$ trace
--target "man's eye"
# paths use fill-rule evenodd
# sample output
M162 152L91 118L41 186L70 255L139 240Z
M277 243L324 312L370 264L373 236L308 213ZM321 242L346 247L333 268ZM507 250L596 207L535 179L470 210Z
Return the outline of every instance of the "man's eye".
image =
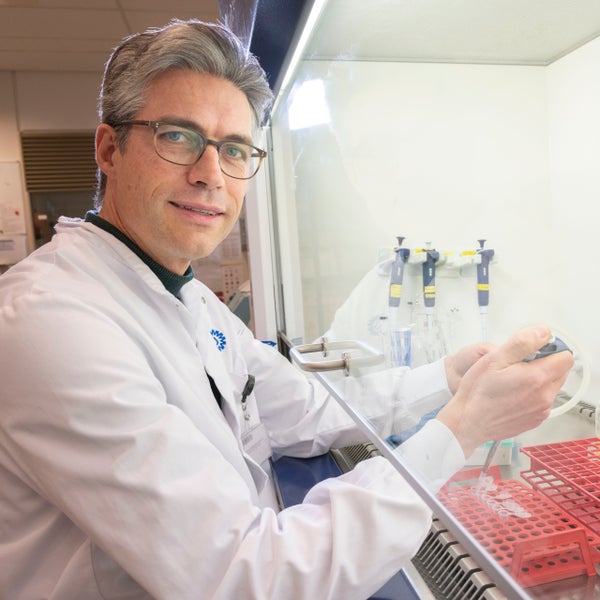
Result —
M165 137L168 141L172 141L175 142L181 139L183 136L182 132L176 131L170 131L165 133L163 137Z
M222 152L227 159L239 161L244 161L248 159L249 152L243 147L237 144L227 144L222 146Z
M190 145L194 145L194 135L190 132L183 131L179 130L169 130L159 133L160 137L163 141L171 143L182 143Z

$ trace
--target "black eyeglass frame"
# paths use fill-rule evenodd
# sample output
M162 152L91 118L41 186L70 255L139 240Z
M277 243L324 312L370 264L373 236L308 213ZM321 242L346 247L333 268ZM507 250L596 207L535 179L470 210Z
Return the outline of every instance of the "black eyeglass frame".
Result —
M249 180L255 176L267 155L266 151L245 142L239 142L235 140L227 140L217 141L209 138L195 129L167 121L139 120L131 120L117 123L114 127L128 126L133 125L139 125L151 127L154 131L153 139L153 143L156 154L163 160L172 164L176 164L182 166L189 166L194 164L200 160L208 146L211 145L217 148L220 170L229 177L240 180ZM168 125L191 131L197 135L204 143L196 159L188 163L180 163L166 158L159 153L157 145L156 133L161 125ZM227 144L239 144L252 148L254 152L251 156L258 159L258 163L254 172L249 177L238 177L226 172L223 168L220 161L220 155L221 147Z

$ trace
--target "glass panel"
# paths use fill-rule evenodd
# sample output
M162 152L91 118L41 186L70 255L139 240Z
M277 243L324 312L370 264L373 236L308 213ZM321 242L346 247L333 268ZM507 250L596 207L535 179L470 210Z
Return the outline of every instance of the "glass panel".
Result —
M512 572L518 588L533 597L556 598L565 584L578 599L595 586L595 552L600 543L600 527L589 514L600 508L600 481L575 482L576 465L589 461L592 473L596 464L594 413L600 382L592 357L600 351L593 300L597 284L588 269L594 257L600 187L596 160L600 154L600 38L600 3L578 2L467 0L459 3L391 1L332 0L314 5L322 10L317 25L278 97L271 125L273 190L281 292L279 321L286 336L296 345L320 340L358 340L382 356L378 365L354 369L351 374L329 373L320 377L388 458L405 472L385 425L373 418L374 402L383 404L399 368L417 369L480 339L499 344L518 328L540 322L549 324L574 352L576 364L555 403L552 417L535 430L500 443L491 474L496 489L474 488L492 442L477 449L456 481L436 495L436 513L452 512L453 528L475 554L484 553L495 582ZM407 406L399 433L422 426L422 417L435 406ZM547 451L575 457L560 467L540 453ZM565 500L570 492L584 498L586 517ZM567 485L564 502L554 494L559 484Z

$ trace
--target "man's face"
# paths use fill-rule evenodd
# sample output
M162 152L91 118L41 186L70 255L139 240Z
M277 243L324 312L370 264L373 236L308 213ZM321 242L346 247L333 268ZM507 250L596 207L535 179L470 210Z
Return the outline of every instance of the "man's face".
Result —
M198 162L188 166L170 164L155 153L152 127L135 125L131 127L125 148L118 149L114 144L114 129L102 124L97 132L97 156L100 167L108 177L101 216L117 227L158 263L177 273L183 273L193 259L207 256L229 234L241 211L247 182L229 177L220 170L216 148L209 145ZM166 72L154 79L147 89L145 105L133 119L140 120L187 122L207 137L214 140L241 139L251 143L252 120L250 107L245 95L230 82L213 76L182 69Z

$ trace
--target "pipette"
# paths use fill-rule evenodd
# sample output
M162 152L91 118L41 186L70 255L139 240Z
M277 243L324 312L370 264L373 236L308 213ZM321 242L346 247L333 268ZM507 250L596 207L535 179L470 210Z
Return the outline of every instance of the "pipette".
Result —
M523 359L523 362L530 362L537 359L545 357L558 352L567 351L571 351L569 348L560 338L553 336L550 341L533 354ZM482 481L486 476L502 440L495 440L489 450L484 463L479 477L479 481Z
M403 347L407 346L410 352L410 340L402 340L399 328L399 322L398 313L401 300L402 292L404 270L411 251L407 248L402 248L402 244L405 238L401 236L397 236L398 246L394 249L395 253L395 257L391 270L388 300L390 324L391 359L394 366L400 366L406 364L410 359L404 356Z
M428 331L432 331L433 317L433 313L435 305L436 292L435 281L435 274L436 264L440 256L436 250L429 248L425 250L426 254L426 259L422 266L423 278L423 294Z
M393 263L390 277L389 298L389 308L395 308L399 307L402 293L403 277L405 265L408 260L410 253L410 249L401 247L405 237L397 236L398 246L394 249L396 257Z
M481 323L481 330L482 340L487 340L487 313L489 302L489 264L494 255L494 250L490 249L484 249L485 239L478 240L480 247L477 253L480 258L477 267L477 287L478 303L480 311Z

